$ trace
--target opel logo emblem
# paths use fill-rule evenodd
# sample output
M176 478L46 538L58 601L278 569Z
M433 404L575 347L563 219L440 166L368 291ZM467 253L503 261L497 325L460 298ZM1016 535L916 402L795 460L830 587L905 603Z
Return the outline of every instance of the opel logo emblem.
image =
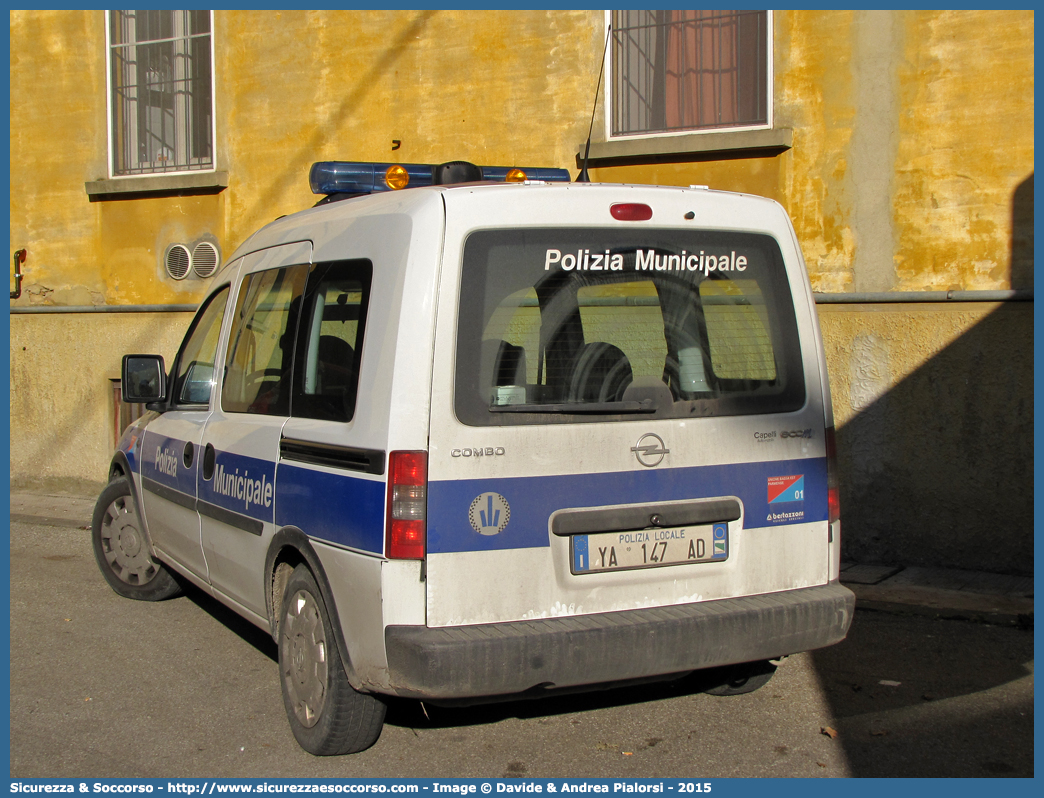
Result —
M654 467L660 464L665 456L670 450L665 447L662 438L653 433L647 433L640 438L635 446L631 448L640 464L646 467Z

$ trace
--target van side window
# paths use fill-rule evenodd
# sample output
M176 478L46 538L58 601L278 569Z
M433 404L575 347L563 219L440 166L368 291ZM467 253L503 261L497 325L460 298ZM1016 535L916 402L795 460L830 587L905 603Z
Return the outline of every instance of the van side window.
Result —
M237 301L228 342L220 406L224 411L268 415L289 415L293 347L301 301L308 265L255 272L244 279Z
M230 287L226 285L210 297L199 312L178 356L174 381L170 394L177 405L208 405L214 383L214 365L217 345Z
M367 259L343 262L318 264L312 269L302 303L303 311L295 368L292 412L293 416L343 422L351 421L355 408L364 328L372 275L372 264Z

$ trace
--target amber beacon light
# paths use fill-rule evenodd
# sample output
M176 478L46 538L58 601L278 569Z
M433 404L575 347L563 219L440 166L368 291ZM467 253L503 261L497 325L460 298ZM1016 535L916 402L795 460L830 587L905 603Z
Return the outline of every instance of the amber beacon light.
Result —
M391 189L396 190L405 188L409 183L410 177L408 172L402 165L392 165L385 171L385 182Z

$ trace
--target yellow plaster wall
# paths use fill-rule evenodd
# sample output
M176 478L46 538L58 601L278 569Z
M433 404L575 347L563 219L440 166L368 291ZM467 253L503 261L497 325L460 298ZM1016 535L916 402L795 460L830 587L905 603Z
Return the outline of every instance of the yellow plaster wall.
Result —
M119 378L122 355L131 352L158 353L170 364L192 317L191 313L58 313L50 314L22 314L10 316L10 472L13 485L34 485L53 480L105 482L113 449L114 423L111 378Z
M237 241L271 219L315 203L306 181L313 161L331 159L434 163L462 159L494 165L574 166L574 142L586 132L590 101L603 33L600 14L565 11L424 11L222 12L218 15L220 89L218 106L227 112L225 149L230 163L229 235ZM393 139L402 143L393 152Z
M574 167L575 143L584 139L604 29L600 11L215 11L218 168L229 171L230 188L216 195L88 203L83 183L106 176L104 15L99 11L11 11L11 86L11 247L29 250L22 304L192 303L200 299L206 283L168 279L162 269L165 246L212 236L226 255L258 226L314 202L307 186L307 169L315 159L398 159L423 162L455 159ZM1032 220L1033 130L1033 13L1028 11L776 11L774 15L774 124L793 129L794 148L780 156L593 169L597 180L687 185L694 183L770 196L784 204L794 221L816 291L859 290L855 273L877 269L879 289L902 290L1032 287L1032 253L1025 239ZM887 219L875 219L852 173L862 148L895 137L864 170L888 172ZM883 118L866 119L867 85L894 82ZM891 27L885 77L864 44L883 23ZM875 264L859 262L872 250L882 250Z
M28 250L22 294L12 307L195 303L203 297L209 281L169 279L161 261L167 245L209 238L227 255L259 226L316 202L306 183L311 162L324 159L388 159L433 162L460 159L507 165L573 166L573 144L585 131L604 33L602 13L566 11L214 11L217 141L216 168L229 173L229 188L215 195L89 200L84 183L107 178L105 19L102 11L11 11L11 172L10 247ZM187 314L11 315L11 470L16 479L61 478L103 479L111 450L111 395L107 378L118 375L121 354L130 351L159 352L171 359L190 319Z
M774 11L774 126L793 130L793 148L779 156L710 161L605 167L591 170L596 180L682 185L695 184L768 196L781 202L792 217L815 290L826 292L866 290L984 290L1032 287L1032 191L1034 144L1034 16L1032 11L962 11L866 12L840 11ZM880 210L869 206L859 182L883 177L884 192ZM871 287L857 285L857 269L878 269L880 281ZM864 164L862 173L854 174L855 163Z
M166 278L160 261L167 244L213 235L226 255L259 225L312 203L306 173L312 161L323 158L439 161L465 157L476 161L574 166L574 144L584 139L603 34L603 14L590 11L220 11L215 13L218 167L229 171L230 187L218 195L88 203L83 183L106 176L104 13L97 11L11 11L11 91L11 246L29 250L23 304L117 304L197 301L205 285ZM860 259L872 250L884 250L891 262L868 264L890 290L1030 288L1033 264L1024 233L1032 220L1034 19L1032 11L777 11L773 16L775 125L793 129L794 149L774 157L594 169L595 179L687 185L697 183L774 197L791 212L817 291L856 290ZM887 219L875 221L852 170L862 156L884 159L863 169L888 174ZM892 93L870 109L887 113L867 115L868 88L879 84ZM888 30L886 64L867 49ZM867 156L862 151L892 137L895 143Z
M793 148L778 156L597 169L597 180L696 184L767 195L781 202L791 215L815 290L828 293L1022 289L1033 288L1034 16L1032 11L857 11L774 12L774 125L792 130ZM1016 302L997 306L976 303L819 305L837 429L844 557L858 561L1033 573L1033 304Z
M900 286L906 290L1032 288L1032 258L1013 258L1013 214L1019 213L1032 224L1032 207L1014 208L1016 189L1034 172L1034 15L1032 11L939 11L930 13L903 12L906 34L900 70L903 112L900 117L900 145L894 197L895 217L900 232L895 259Z
M779 157L781 178L777 198L791 215L815 291L852 291L851 267L854 254L854 239L848 224L849 203L846 197L849 147L855 113L851 69L850 70L852 11L790 12L777 11L774 15L775 125L793 129L793 149Z
M585 133L603 33L601 13L568 11L423 11L215 11L217 168L229 174L229 188L215 195L88 202L84 182L107 178L105 25L103 11L11 11L11 85L12 140L11 247L28 249L23 294L13 305L74 305L196 303L208 285L198 280L173 281L164 273L162 259L167 245L212 238L226 256L259 226L316 202L306 183L311 162L326 159L441 161L465 159L481 163L574 167L573 143Z
M164 273L162 258L168 243L188 243L204 236L214 237L228 252L224 237L224 200L221 195L89 202L84 183L107 177L105 23L102 11L11 11L11 80L11 178L10 239L11 249L27 248L22 297L11 305L87 305L193 303L200 299L207 283L196 280L174 281Z
M104 27L102 13L55 11L10 11L10 159L10 248L28 248L22 304L44 300L66 304L94 304L102 302L106 289L95 265L98 261L93 245L97 226L96 210L88 205L83 183L87 174L103 175L105 167L104 46Z
M782 202L781 182L783 160L777 157L762 157L741 160L678 162L589 167L589 173L593 182L684 186L695 185L706 185L714 189L743 192L771 198Z

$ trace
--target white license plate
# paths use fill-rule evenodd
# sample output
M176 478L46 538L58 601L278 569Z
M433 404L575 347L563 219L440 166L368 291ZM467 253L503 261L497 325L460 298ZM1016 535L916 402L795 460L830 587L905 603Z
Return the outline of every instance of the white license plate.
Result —
M655 567L692 563L724 561L728 556L728 524L722 523L667 529L654 529L572 536L572 570L574 574Z

